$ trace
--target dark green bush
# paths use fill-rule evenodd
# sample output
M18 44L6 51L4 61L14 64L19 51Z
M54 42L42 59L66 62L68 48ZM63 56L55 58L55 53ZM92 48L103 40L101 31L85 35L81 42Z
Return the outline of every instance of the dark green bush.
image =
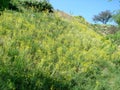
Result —
M45 0L43 1L37 2L39 1L28 1L24 0L26 1L16 0L1 0L0 3L0 10L8 9L18 11L26 11L31 10L36 12L40 12L44 11L53 12L53 8L51 4Z
M8 8L9 6L10 0L0 0L0 10L3 10Z
M49 12L53 12L53 8L51 4L46 1L37 2L27 1L23 1L25 2L21 2L21 3L23 7L36 12L37 10L37 12L46 11L47 10Z
M18 5L19 7L19 0L0 0L0 10L2 11L6 9L8 9L18 11L19 10Z

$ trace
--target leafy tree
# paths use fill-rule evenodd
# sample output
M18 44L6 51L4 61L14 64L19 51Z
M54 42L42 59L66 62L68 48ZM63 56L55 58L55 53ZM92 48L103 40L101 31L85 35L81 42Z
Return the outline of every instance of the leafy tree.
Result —
M94 15L93 20L95 22L103 22L101 23L105 24L110 20L108 19L112 18L112 13L108 10L104 11L103 11L97 15Z

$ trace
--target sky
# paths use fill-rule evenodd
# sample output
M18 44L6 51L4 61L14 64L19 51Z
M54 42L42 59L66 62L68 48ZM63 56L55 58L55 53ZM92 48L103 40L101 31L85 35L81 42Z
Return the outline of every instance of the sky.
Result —
M109 0L49 0L49 1L52 5L54 8L54 9L58 9L63 11L71 15L76 16L76 15L79 16L83 16L88 22L93 23L93 19L92 21L93 16L98 14L102 11L109 10L112 12L117 10L120 9L120 3L118 1L120 0L112 0L110 3Z

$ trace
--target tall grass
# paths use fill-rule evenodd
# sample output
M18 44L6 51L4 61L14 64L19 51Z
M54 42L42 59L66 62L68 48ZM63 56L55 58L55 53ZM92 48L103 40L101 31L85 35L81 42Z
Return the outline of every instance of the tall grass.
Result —
M3 90L28 90L26 89L33 90L119 90L120 79L119 77L120 73L118 68L119 66L120 54L116 46L108 40L91 30L87 25L80 23L76 20L69 22L65 20L60 18L56 14L40 13L32 13L28 12L24 13L9 11L4 11L3 15L0 18L0 83L0 89Z

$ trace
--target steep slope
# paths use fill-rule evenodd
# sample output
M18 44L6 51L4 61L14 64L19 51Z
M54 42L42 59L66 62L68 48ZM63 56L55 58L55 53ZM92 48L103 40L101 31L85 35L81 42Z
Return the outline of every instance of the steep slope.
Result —
M120 60L119 56L120 54L117 50L115 45L114 45L108 40L98 34L89 28L87 24L81 23L75 19L70 21L70 22L63 18L58 17L57 14L35 13L21 13L6 11L0 18L0 83L1 81L0 88L2 90L8 90L12 89L19 90L17 89L24 90L28 89L31 90L87 90L93 89L98 90L105 89L109 88L114 90L118 88L120 83L119 73L113 72L118 69L116 69L116 62ZM117 77L114 78L112 77L113 75Z

